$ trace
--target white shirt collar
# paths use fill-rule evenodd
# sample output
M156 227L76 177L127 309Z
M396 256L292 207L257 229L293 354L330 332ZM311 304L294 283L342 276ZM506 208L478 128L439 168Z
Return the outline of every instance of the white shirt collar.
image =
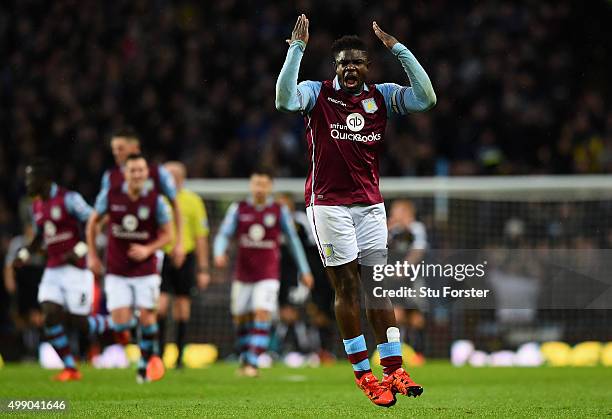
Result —
M147 196L149 192L150 188L148 186L148 182L145 182L145 184L141 190L140 192L140 196L143 197ZM122 189L121 187L123 193L128 194L128 188L127 181L123 181L122 185Z
M58 191L58 185L54 182L53 182L50 189L49 196L50 198L54 198L57 195Z
M270 205L274 202L274 200L272 196L269 196L266 200L265 204L263 205L255 205L253 196L251 195L249 195L246 200L248 204L258 209L265 208L263 207L267 207Z

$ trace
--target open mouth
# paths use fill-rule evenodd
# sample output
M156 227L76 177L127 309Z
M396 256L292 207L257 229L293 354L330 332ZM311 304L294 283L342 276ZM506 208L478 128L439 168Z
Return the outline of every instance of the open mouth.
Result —
M345 74L344 79L344 83L346 87L351 88L357 87L359 80L358 82L358 77L353 73L348 73L350 74Z

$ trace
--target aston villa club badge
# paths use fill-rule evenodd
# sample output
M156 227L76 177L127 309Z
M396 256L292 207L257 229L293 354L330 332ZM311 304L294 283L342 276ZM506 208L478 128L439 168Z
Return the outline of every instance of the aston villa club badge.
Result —
M378 107L374 99L375 98L369 98L361 101L363 107L366 113L375 113L378 109Z
M150 214L150 210L148 207L142 206L138 208L138 213L137 211L138 217L139 219L144 220L148 219Z
M275 225L276 221L276 216L273 214L265 214L264 219L264 225L269 228Z
M144 189L147 193L154 189L155 186L153 180L150 178L146 180L144 185Z
M61 208L58 206L52 206L50 211L50 215L53 220L59 220L61 217Z

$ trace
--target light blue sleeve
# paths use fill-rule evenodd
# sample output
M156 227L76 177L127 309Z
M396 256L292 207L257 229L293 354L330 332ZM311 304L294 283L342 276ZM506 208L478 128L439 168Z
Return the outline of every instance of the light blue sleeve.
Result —
M297 84L300 63L306 46L304 42L300 41L294 41L289 47L286 58L276 83L276 98L275 103L278 110L286 112L297 112L308 113L314 108L316 101L321 89L321 82L309 81L304 81Z
M156 209L156 219L159 226L163 226L171 221L171 211L170 207L167 203L162 196L158 196L157 204Z
M393 83L376 84L376 89L384 95L388 115L397 114L403 115L427 111L435 105L437 100L431 81L423 68L411 52L401 42L393 46L391 51L399 60L410 81L411 87L403 86Z
M86 222L91 214L93 209L84 199L78 192L72 191L66 192L65 201L66 208L69 213L74 216L82 222Z
M171 200L175 200L177 193L175 184L174 179L167 169L161 165L159 165L159 177L160 183L161 193Z
M309 273L311 272L307 260L302 244L295 229L294 223L290 213L286 206L281 206L281 217L280 222L282 231L283 231L288 239L289 247L301 274Z
M213 246L213 253L215 257L223 255L228 247L230 238L233 236L236 231L238 223L238 203L232 203L228 209L218 232L215 238Z
M110 171L106 170L103 175L102 177L101 184L100 192L104 192L107 193L110 189Z
M39 227L37 222L35 219L34 215L33 204L32 204L28 206L28 215L30 218L30 220L34 235L35 236L37 235L39 231Z
M96 212L100 215L104 215L107 212L108 208L108 189L103 188L98 194L95 201L94 208Z

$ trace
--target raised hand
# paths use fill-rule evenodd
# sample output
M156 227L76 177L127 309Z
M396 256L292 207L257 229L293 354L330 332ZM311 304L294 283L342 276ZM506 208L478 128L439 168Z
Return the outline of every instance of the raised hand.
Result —
M391 49L398 41L396 38L391 35L390 35L382 30L375 21L372 24L373 29L376 35L383 43L387 48Z
M297 40L303 41L307 45L309 38L308 28L309 26L309 22L306 16L303 14L298 17L298 18L294 28L291 35L291 39L287 39L286 42L289 44Z

